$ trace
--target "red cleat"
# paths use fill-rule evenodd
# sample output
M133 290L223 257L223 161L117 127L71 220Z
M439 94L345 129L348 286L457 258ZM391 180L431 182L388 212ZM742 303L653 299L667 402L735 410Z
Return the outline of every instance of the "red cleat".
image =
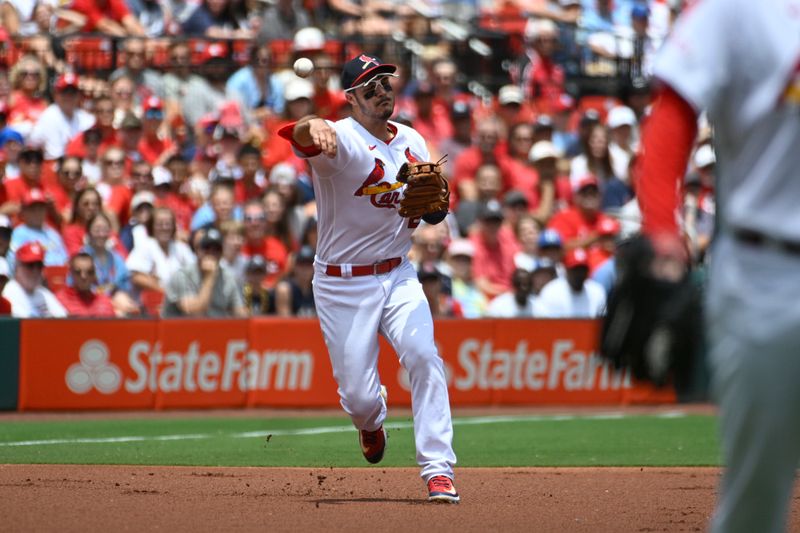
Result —
M378 463L382 460L385 450L387 437L383 425L374 431L359 430L359 440L363 455L368 462L374 464Z
M450 503L458 503L460 499L451 479L444 475L440 475L429 478L428 485L428 490L429 492L428 501Z

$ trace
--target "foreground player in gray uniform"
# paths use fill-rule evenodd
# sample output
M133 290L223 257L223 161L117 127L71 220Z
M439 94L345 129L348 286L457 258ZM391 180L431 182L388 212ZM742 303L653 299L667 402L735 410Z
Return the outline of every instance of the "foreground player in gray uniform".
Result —
M344 64L341 80L353 116L333 123L311 115L281 129L278 133L291 142L297 155L307 158L312 166L318 214L318 244L315 261L314 294L323 335L328 349L342 405L358 430L363 454L369 463L378 463L383 457L386 439L383 423L387 413L377 369L378 332L391 343L410 378L417 458L432 501L456 503L460 498L452 483L455 457L452 447L452 426L444 367L434 342L432 315L416 273L407 258L413 232L421 220L400 217L397 210L405 186L395 178L404 162L430 161L424 139L412 129L388 120L394 112L394 92L390 81L397 67L363 54ZM422 217L429 223L441 223L447 212Z
M714 127L720 174L717 189L718 234L712 248L707 303L713 389L719 403L723 453L726 466L712 527L713 532L780 532L784 528L800 452L800 254L800 20L800 3L794 0L701 0L685 13L662 50L654 72L663 83L645 127L638 193L644 216L644 228L661 251L662 267L679 258L678 233L676 218L678 182L683 175L695 135L697 113L705 109Z

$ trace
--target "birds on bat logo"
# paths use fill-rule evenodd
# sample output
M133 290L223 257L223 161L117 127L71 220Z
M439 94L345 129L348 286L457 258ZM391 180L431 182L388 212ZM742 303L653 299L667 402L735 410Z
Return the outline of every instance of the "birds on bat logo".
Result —
M385 179L385 164L380 158L374 158L374 166L365 179L353 194L357 197L369 196L372 205L379 208L396 208L400 201L401 197L400 192L396 190L404 186L404 184L396 181L392 183ZM418 162L418 159L411 153L410 148L407 147L404 152L406 158L410 163Z

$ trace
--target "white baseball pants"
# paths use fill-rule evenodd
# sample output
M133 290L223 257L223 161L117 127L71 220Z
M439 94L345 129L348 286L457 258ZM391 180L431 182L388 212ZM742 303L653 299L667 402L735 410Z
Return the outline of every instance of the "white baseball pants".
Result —
M739 243L722 234L714 245L707 301L711 350L712 387L720 408L720 428L726 469L721 484L720 495L712 527L712 532L783 532L800 453L800 279L800 256Z
M417 463L421 466L421 475L425 481L436 475L447 475L452 479L456 458L452 448L453 433L444 366L434 342L432 315L415 270L405 258L400 265L387 274L352 277L335 277L326 275L324 265L315 264L314 298L323 334L329 353L342 407L350 416L356 428L372 431L380 427L386 418L386 405L380 394L380 380L377 366L379 347L377 333L383 335L395 350L410 379Z

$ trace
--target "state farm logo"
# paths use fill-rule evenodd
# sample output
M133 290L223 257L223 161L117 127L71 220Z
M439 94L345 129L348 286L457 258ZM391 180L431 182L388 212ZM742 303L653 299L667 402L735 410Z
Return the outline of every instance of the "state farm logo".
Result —
M84 342L79 351L79 362L70 366L66 374L66 384L71 391L77 394L86 394L93 388L103 394L112 394L119 390L122 383L122 375L118 366L109 362L109 350L105 343L95 339Z

